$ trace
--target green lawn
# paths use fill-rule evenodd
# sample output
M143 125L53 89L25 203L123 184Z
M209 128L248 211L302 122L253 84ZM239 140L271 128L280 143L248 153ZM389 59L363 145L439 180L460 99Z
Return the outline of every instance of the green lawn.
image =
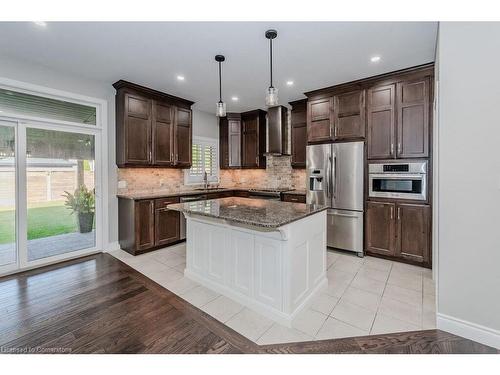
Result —
M71 211L64 206L62 202L50 202L45 204L32 207L28 209L28 240L47 237L60 234L76 232L77 230L76 216L70 214ZM14 235L15 231L15 212L12 210L0 210L0 244L11 243L15 241Z

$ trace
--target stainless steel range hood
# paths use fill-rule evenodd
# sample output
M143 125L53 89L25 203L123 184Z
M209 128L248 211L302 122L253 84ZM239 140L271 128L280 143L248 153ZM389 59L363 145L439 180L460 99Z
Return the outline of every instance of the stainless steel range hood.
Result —
M290 155L289 128L288 119L288 109L283 106L275 106L273 107L269 107L267 113L267 142L266 155L281 156L285 156Z

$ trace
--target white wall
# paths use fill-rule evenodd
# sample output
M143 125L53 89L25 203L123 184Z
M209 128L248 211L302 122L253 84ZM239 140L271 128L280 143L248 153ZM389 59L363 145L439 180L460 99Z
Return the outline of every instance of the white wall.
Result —
M219 139L219 133L218 118L213 114L206 112L195 110L193 110L193 119L192 117L193 125L193 136L200 136L210 138Z
M439 169L438 226L438 327L500 348L500 118L499 114L500 102L500 23L441 23L439 34L439 137L437 146Z

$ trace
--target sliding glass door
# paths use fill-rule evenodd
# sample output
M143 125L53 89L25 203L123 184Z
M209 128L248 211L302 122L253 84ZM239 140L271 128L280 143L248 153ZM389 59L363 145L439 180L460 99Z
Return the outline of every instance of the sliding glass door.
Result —
M100 180L98 160L99 150L95 145L100 133L92 129L76 128L56 124L19 121L14 122L0 121L0 274L6 273L12 270L44 264L91 252L100 248L102 220L100 215L102 205L99 196Z

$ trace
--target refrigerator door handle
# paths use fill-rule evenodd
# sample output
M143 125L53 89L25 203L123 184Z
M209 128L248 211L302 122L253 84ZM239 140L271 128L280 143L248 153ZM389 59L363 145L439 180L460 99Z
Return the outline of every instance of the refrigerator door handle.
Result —
M334 162L333 169L334 167L333 174L333 198L336 199L337 197L337 157L335 153L334 155Z
M327 185L327 197L330 198L331 198L333 194L332 177L332 158L329 154L328 158L327 171L326 181Z

